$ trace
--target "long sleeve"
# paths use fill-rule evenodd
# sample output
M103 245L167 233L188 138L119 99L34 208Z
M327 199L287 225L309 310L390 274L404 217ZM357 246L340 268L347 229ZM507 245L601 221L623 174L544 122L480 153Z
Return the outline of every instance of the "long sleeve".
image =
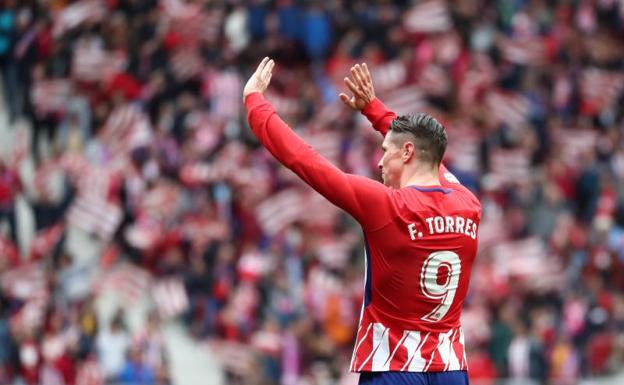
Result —
M397 115L380 101L378 98L375 98L362 109L361 113L370 121L374 128L378 131L385 137L385 136L389 130L392 121L397 118Z
M362 225L365 230L373 230L383 227L391 220L392 206L390 196L391 192L389 188L378 182L364 177L344 173L316 152L288 127L277 114L273 106L259 93L253 93L246 98L245 103L248 113L248 121L253 132L258 139L277 160L297 174L305 182L335 205L343 209L353 216Z

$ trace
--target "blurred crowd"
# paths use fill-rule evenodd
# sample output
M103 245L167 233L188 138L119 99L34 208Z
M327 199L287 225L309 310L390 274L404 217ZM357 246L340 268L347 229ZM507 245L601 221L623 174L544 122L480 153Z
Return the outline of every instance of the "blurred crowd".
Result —
M581 378L615 373L624 362L624 3L614 0L297 1L293 0L0 0L0 55L5 107L10 123L27 120L31 135L19 136L0 164L0 262L3 278L0 312L0 383L18 379L27 384L98 384L105 380L146 384L167 383L168 373L157 313L149 317L144 332L132 337L124 328L123 311L105 325L99 324L92 305L98 291L86 283L84 269L101 270L128 263L153 277L182 283L182 289L163 290L170 316L180 315L192 335L220 358L230 384L347 384L354 379L346 375L362 299L364 273L362 233L354 221L321 198L271 158L250 134L241 100L243 83L262 57L269 55L278 63L268 95L283 118L318 151L345 171L376 178L381 139L361 116L341 104L337 97L353 63L368 62L379 98L400 114L427 111L446 124L449 140L445 164L483 203L479 250L463 319L471 381L490 385L500 378L573 385ZM63 243L69 227L88 233L105 248L95 267L79 265ZM20 245L15 215L17 199L24 199L34 212L36 235L30 245ZM35 289L5 282L27 282L24 271L44 277ZM25 164L35 165L32 180L23 178Z

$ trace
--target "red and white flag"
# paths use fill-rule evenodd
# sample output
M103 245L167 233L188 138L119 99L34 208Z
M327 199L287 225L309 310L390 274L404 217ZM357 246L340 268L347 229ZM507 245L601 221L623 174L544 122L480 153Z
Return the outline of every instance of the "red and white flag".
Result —
M584 155L591 151L594 151L597 144L598 138L596 131L589 129L573 129L570 128L557 130L556 134L552 136L557 145L563 160L566 164L572 167L580 166Z
M205 155L211 153L219 143L222 138L223 125L220 119L215 119L215 116L206 111L194 111L188 115L185 121L186 126L194 131L192 142L196 154Z
M520 149L494 149L490 155L490 172L484 176L484 183L487 189L497 189L504 185L523 183L527 182L531 176L530 171L530 157L526 150Z
M160 280L153 286L152 291L153 298L156 304L157 309L161 319L166 320L173 318L187 311L189 307L189 299L184 284L181 279L174 278Z
M340 159L342 139L340 135L335 131L331 131L327 130L319 131L306 130L300 134L303 140L322 156L334 164L337 164Z
M137 124L146 119L145 115L141 109L134 104L128 103L117 107L112 111L101 130L101 139L109 146L115 149L119 147L124 148L126 142L130 133Z
M64 111L66 102L70 95L72 90L72 85L70 81L66 79L49 79L45 80L35 81L32 87L32 91L31 100L38 114L43 114L60 112Z
M88 161L84 154L73 152L63 154L60 160L60 165L63 170L67 173L74 183L79 183L80 177L85 175L91 166Z
M189 185L197 185L209 183L222 179L224 175L224 169L216 163L201 163L190 163L183 166L180 171L180 178L183 183Z
M406 86L387 93L383 97L384 103L398 115L415 114L427 109L427 103L423 94L419 87L413 85L411 86Z
M256 209L256 216L260 225L267 234L274 235L289 225L302 217L303 212L307 210L306 202L302 199L302 195L300 191L294 188L290 188L279 192L271 196L258 205Z
M547 278L547 276L561 272L562 268L560 261L549 254L543 241L537 237L531 237L521 240L504 242L493 247L492 252L494 269L498 276L508 277L512 276L528 280Z
M491 215L489 216L485 216L479 226L478 232L479 236L479 245L478 243L479 252L486 250L490 247L500 243L506 238L506 227L501 215Z
M0 270L3 270L7 268L11 268L17 266L20 262L21 258L17 247L11 240L1 235L0 236Z
M173 31L181 36L180 44L186 47L197 47L204 33L204 30L209 22L207 15L202 9L200 5L195 3L178 0L161 0L160 4L161 8L169 23L168 30Z
M451 15L446 1L440 0L426 0L414 5L404 16L404 25L407 31L415 33L425 33L442 32L451 29L453 25Z
M614 105L622 94L624 87L624 75L619 71L612 71L595 68L590 68L583 71L581 75L580 87L582 96L585 101L596 106L599 110L605 107Z
M277 113L281 116L290 116L296 114L300 108L300 104L298 99L293 97L289 97L278 94L274 92L266 92L266 99L270 101L274 107Z
M526 97L518 93L505 92L501 91L492 91L487 95L486 104L490 112L499 122L503 122L514 128L521 128L527 121L530 105Z
M92 167L86 169L86 174L82 175L78 182L78 195L72 204L67 215L68 223L89 233L94 234L105 240L110 239L117 229L122 220L123 214L122 210L118 203L110 199L110 197L116 177L113 172L104 168Z
M237 71L229 70L223 70L221 71L210 71L208 75L204 78L208 91L206 96L211 98L211 112L217 116L226 119L234 119L239 116L241 108L241 97L243 86L243 81L240 75Z
M250 250L243 253L237 263L237 270L240 280L255 282L266 275L273 268L271 258L270 256L254 249L255 250Z
M322 196L314 191L310 190L305 194L303 199L306 203L306 210L305 215L302 216L301 221L309 225L317 226L327 228L331 228L336 222L336 220L340 213L340 210L330 202Z
M45 297L48 293L48 284L46 274L42 265L38 263L27 263L3 273L0 285L4 293L8 296L22 300L28 300Z
M119 205L106 200L91 196L78 196L68 212L68 220L70 224L87 232L96 235L102 239L107 240L111 238L117 229L123 217L123 212Z
M46 291L37 296L27 300L25 304L21 307L19 311L12 316L10 320L11 329L16 330L32 330L42 327L45 320L46 309L49 303L49 293Z
M95 281L94 292L100 294L108 291L116 294L120 297L127 303L131 305L137 303L149 293L152 279L148 271L128 263L122 263L105 272L99 280Z
M82 44L78 44L74 51L72 62L72 77L77 80L87 82L94 82L107 81L115 75L124 71L127 65L127 55L121 51L109 52L98 46Z
M524 65L535 65L543 63L546 59L546 48L543 39L536 37L514 38L509 38L501 37L498 43L498 47L502 52L502 56L507 60L513 63Z
M379 65L371 69L371 75L375 82L375 88L378 93L382 93L387 91L394 90L404 85L407 80L407 70L404 63L399 60L394 60Z
M447 133L450 139L448 145L446 153L451 160L450 164L452 164L453 169L477 174L480 170L480 134L471 126L462 122L454 122L446 127Z
M102 20L106 17L107 13L106 5L104 0L80 0L66 7L53 17L54 22L53 31L53 36L58 37L67 31L78 26L87 21L98 21Z

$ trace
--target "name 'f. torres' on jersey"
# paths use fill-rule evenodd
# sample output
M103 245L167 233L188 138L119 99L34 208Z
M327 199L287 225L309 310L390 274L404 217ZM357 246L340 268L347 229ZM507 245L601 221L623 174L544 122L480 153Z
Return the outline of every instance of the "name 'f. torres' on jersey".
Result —
M477 247L476 233L478 229L480 210L476 200L459 185L452 186L448 181L442 187L428 188L413 186L393 191L389 197L393 211L389 213L370 213L381 218L390 218L386 224L373 231L365 231L366 257L366 283L363 307L351 364L351 371L442 371L467 369L463 335L460 325L461 306L467 291L471 267Z
M327 199L353 216L361 225L365 236L366 260L366 282L363 305L351 365L351 371L407 371L424 372L462 370L467 368L464 350L464 340L460 325L461 307L467 291L472 264L477 250L477 235L481 212L479 201L441 165L439 173L440 186L409 186L399 189L390 188L374 180L342 172L308 146L277 116L273 107L257 92L245 98L250 126L260 141L276 158ZM396 115L375 99L362 112L384 136Z

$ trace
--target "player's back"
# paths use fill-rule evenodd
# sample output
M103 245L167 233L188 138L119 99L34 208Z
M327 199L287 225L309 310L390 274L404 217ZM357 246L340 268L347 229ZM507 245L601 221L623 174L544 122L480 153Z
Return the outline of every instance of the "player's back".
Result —
M460 320L461 307L468 288L471 267L477 251L477 234L481 210L478 200L463 186L441 178L442 185L434 187L409 186L401 189L387 191L393 214L381 222L379 228L365 231L367 268L364 306L351 367L355 371L385 371L389 370L432 371L458 370L466 368Z

